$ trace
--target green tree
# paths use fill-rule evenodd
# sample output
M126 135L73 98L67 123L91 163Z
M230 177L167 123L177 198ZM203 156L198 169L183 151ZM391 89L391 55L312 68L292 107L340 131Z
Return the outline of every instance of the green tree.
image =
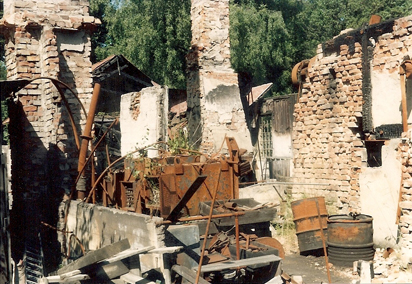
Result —
M156 82L176 88L185 88L186 84L185 77L185 57L190 45L191 34L190 23L190 0L131 0L104 5L101 0L92 0L101 5L96 5L99 9L94 9L104 17L107 33L100 36L100 40L104 38L104 43L96 44L96 57L100 60L109 55L121 53Z
M231 52L231 62L234 69L238 72L245 72L251 75L255 84L270 82L274 82L274 92L288 90L288 84L291 66L291 59L290 55L292 49L290 36L286 29L281 13L278 11L270 10L264 5L259 5L250 2L242 5L233 3L230 8L230 30Z

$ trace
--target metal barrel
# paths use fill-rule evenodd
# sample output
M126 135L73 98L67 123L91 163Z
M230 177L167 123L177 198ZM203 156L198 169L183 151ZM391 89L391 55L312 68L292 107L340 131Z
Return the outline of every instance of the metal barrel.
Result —
M359 215L333 215L328 218L328 253L329 261L335 265L346 266L352 267L354 261L362 260L369 261L373 260L375 251L373 244L373 225L372 227L373 218L368 215L361 214Z
M324 197L315 197L294 201L291 203L292 211L294 218L295 227L298 240L299 249L301 254L308 253L312 251L316 251L323 248L322 236L319 221L319 216L320 216L323 233L326 241L327 231L327 212Z

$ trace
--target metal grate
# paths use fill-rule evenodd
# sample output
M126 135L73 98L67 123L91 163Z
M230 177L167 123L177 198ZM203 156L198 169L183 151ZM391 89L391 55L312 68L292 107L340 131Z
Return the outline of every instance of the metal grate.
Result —
M261 117L260 126L260 135L261 157L262 159L267 158L271 158L273 155L272 133L272 120L270 115L266 115Z

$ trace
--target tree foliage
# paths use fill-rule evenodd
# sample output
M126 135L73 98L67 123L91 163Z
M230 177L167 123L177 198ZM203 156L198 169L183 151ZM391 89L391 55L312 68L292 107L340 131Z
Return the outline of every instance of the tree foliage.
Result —
M292 48L289 34L283 20L282 15L279 11L269 10L266 6L254 4L250 2L243 5L235 4L230 7L230 30L231 52L231 62L233 67L236 71L249 73L252 77L255 84L261 83L265 83L269 81L275 82L275 89L279 90L287 88L288 82L286 78L289 78L291 62L290 56Z
M185 88L185 57L190 45L190 0L127 0L116 2L109 2L102 0L92 0L91 12L104 17L106 35L99 34L99 40L95 41L97 58L101 60L105 57L112 54L122 54L155 81L177 88Z
M343 30L349 28L357 29L368 23L370 15L377 14L384 20L406 16L412 14L412 1L408 0L231 0L230 20L231 54L232 65L237 72L244 72L252 76L255 84L266 82L274 82L276 93L286 93L290 91L290 71L294 64L315 55L317 45L337 35ZM94 39L95 53L99 60L111 54L122 53L140 69L159 83L178 88L185 88L185 56L190 46L191 35L190 28L190 0L116 0L112 1L100 0L91 0L91 13L102 19L103 24Z

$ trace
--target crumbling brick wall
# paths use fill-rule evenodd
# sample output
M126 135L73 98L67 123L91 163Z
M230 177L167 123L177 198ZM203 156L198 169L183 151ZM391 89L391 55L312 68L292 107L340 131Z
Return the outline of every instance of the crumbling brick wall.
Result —
M411 16L349 31L320 45L314 59L309 63L307 76L303 78L301 95L295 107L295 120L293 132L294 164L294 176L296 181L328 184L328 186L310 191L314 195L333 196L340 212L361 211L361 185L360 178L368 169L368 143L375 142L380 139L386 140L399 139L402 127L401 110L401 94L399 68L405 58L412 57L412 16ZM411 215L410 196L411 166L407 143L402 143L394 154L402 164L402 168L399 172L402 180L400 206L402 213L400 224L401 232L410 236ZM295 193L305 191L303 187L295 187ZM383 148L389 143L382 141ZM392 186L399 189L399 183ZM407 95L412 96L410 89ZM411 123L410 116L407 122Z
M44 214L57 217L57 205L65 193L70 193L76 173L78 158L78 152L68 114L68 107L71 111L76 125L76 132L80 135L85 121L85 115L76 97L88 108L92 92L91 64L90 57L91 47L90 38L91 28L100 21L88 15L89 2L84 0L78 1L21 1L5 0L4 5L4 16L0 23L0 28L5 38L7 76L9 80L25 79L30 80L42 77L49 77L61 80L74 90L75 95L62 86L69 106L66 105L50 80L35 80L27 87L15 94L15 98L10 104L10 123L9 127L12 157L12 184L14 196L14 217L21 222L14 231L20 233L22 243L29 232L38 230L39 220L56 224L55 220L48 219Z
M191 144L195 145L205 152L210 153L217 151L224 140L225 135L235 137L240 147L252 150L251 143L239 91L238 76L231 67L230 62L229 19L229 0L192 0L191 16L192 22L192 46L187 58L187 104L188 128Z

